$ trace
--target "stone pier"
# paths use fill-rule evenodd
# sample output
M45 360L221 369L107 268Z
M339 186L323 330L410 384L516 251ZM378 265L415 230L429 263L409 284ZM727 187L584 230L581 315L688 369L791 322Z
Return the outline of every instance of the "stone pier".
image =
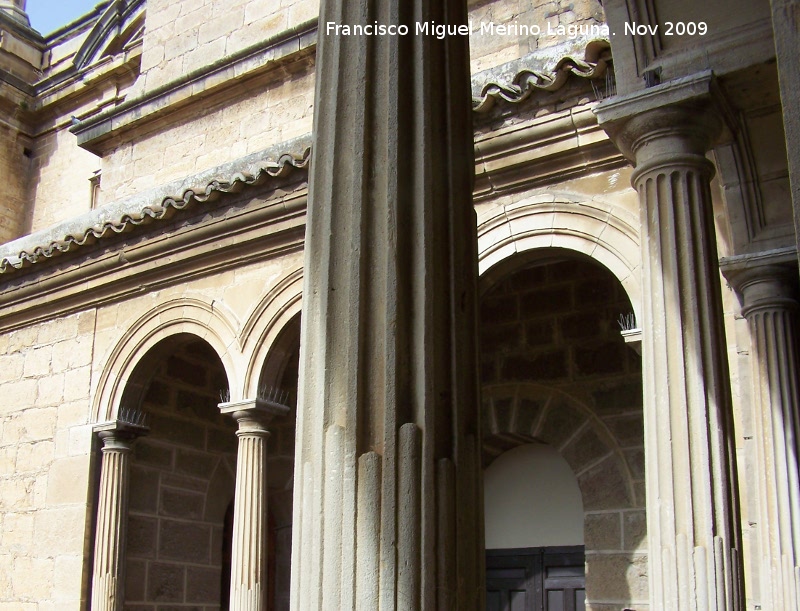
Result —
M473 169L467 36L339 36L319 31L314 139L305 257L292 568L291 605L292 611L402 609L483 610L483 528L475 339L476 265L475 218L471 203ZM466 24L465 0L379 0L369 3L323 0L319 22L407 24L413 34L415 22Z

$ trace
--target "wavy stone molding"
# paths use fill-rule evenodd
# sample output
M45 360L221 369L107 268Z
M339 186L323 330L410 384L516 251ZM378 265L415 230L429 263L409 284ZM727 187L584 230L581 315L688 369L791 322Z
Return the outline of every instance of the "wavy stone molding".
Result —
M572 75L586 79L595 79L605 76L611 60L610 42L603 40L590 41L586 46L583 60L569 56L561 57L552 72L524 69L518 72L509 84L490 82L484 85L479 96L473 98L473 111L477 113L485 113L492 109L497 101L502 101L517 104L527 99L534 93L540 91L551 92L562 88Z
M310 146L306 145L299 154L283 153L274 161L262 161L247 171L234 171L226 181L214 179L201 187L183 189L180 195L162 197L156 203L141 206L141 198L134 198L130 206L119 205L111 215L103 208L67 223L78 227L70 232L68 226L63 225L27 236L10 243L0 250L0 273L8 273L73 250L78 247L93 244L99 239L127 231L136 226L143 225L156 220L167 220L177 211L210 201L221 194L238 192L244 186L259 186L271 179L287 177L293 171L306 168L310 159ZM15 245L24 247L16 254L10 254ZM54 237L60 230L63 237Z

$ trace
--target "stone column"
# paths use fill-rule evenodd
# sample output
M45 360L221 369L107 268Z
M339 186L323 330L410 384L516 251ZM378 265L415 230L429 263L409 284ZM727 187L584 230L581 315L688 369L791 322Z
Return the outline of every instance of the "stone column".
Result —
M268 497L267 486L267 440L269 433L266 427L274 416L288 413L288 407L258 399L219 404L222 414L229 414L237 420L239 428L237 432L238 448L233 527L230 605L231 611L262 611L268 607L267 590Z
M754 435L759 466L757 470L759 506L758 530L761 583L761 608L766 609L800 609L798 593L800 538L800 475L798 466L800 421L800 386L797 344L797 265L762 264L754 266L743 265L725 272L743 299L742 313L748 321L752 344L751 354L752 370Z
M709 93L714 85L709 74L674 81L600 104L596 111L605 129L636 166L631 182L639 194L641 208L643 369L650 598L653 610L744 609L740 572L741 552L732 414L715 235L709 184L715 168L704 156L721 129L720 113L712 107Z
M124 607L124 576L128 502L130 453L135 439L150 430L146 427L121 421L114 421L97 425L94 430L103 442L100 488L96 526L91 606L92 611L118 611Z
M330 610L388 611L398 609L483 610L483 536L477 373L475 352L476 222L471 203L473 162L467 36L416 35L415 23L466 25L466 0L323 0L320 17L313 154L306 230L300 384L294 502L291 609L295 611ZM408 35L344 36L328 24L375 24L408 26Z

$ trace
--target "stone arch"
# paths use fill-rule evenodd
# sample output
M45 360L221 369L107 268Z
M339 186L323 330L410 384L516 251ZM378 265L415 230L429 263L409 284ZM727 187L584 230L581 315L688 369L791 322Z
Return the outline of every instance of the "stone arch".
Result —
M637 493L630 467L623 452L611 431L586 403L568 393L535 383L505 383L483 386L482 395L483 407L482 411L483 425L482 460L485 467L501 454L515 447L530 443L545 443L555 448L565 459L576 475L583 499L585 512L609 509L623 509L635 506ZM598 486L598 476L601 472L604 485Z
M538 249L559 248L578 252L588 256L604 266L616 277L625 289L638 321L641 313L640 245L636 219L619 208L596 201L583 201L577 197L553 194L532 196L514 204L493 208L479 218L478 233L479 271L483 287L492 283L502 268L501 263L514 255Z
M244 392L246 397L256 397L263 367L275 347L287 338L286 330L291 328L301 310L303 276L301 267L283 277L271 291L261 299L248 317L240 338L245 351L250 353L244 377Z
M92 408L92 421L97 422L114 419L118 412L130 380L141 361L156 344L179 334L193 335L207 342L217 354L224 367L232 400L241 399L241 358L233 315L223 310L215 303L210 304L196 299L182 298L161 303L139 318L123 335L104 360L106 364L100 376L98 388ZM129 393L125 399L136 399Z

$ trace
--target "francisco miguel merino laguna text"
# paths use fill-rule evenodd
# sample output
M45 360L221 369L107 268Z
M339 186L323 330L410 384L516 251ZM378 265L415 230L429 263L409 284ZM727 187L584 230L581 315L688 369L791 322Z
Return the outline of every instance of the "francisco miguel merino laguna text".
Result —
M574 37L587 35L596 36L609 36L608 26L604 24L572 25L565 26L561 25L553 27L548 23L544 28L538 25L530 25L514 23L508 24L495 24L491 22L480 22L479 28L474 28L472 23L456 25L437 23L433 21L425 22L416 22L413 27L403 24L384 24L377 22L370 24L343 24L327 21L325 35L356 36L405 36L410 34L436 37L442 39L448 36L469 36L471 32L477 34L522 36L555 35Z

